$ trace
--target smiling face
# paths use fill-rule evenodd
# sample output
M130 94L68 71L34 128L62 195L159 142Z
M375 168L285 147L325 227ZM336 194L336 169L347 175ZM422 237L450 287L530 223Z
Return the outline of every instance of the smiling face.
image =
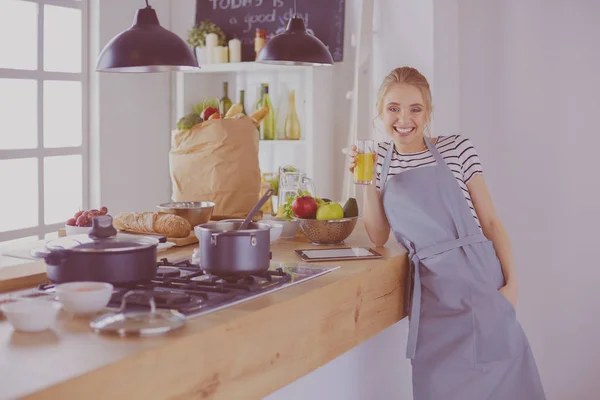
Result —
M393 139L398 151L405 153L415 152L423 149L424 143L423 139L426 126L429 120L428 112L425 103L421 90L416 86L404 83L395 83L389 86L383 97L381 104L380 117L388 133Z

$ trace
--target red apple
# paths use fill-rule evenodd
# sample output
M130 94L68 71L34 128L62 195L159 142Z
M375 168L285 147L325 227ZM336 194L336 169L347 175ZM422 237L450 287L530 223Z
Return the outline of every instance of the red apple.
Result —
M217 108L213 107L208 107L203 111L202 116L203 120L206 121L208 120L211 115L219 111Z
M316 201L313 197L309 196L302 196L295 199L292 204L292 211L294 215L298 218L314 218L316 214L318 206Z

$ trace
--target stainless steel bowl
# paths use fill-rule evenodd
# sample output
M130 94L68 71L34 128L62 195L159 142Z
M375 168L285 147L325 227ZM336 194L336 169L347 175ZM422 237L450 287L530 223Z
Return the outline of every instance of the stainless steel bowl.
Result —
M359 217L350 217L336 220L324 220L308 219L294 218L293 220L298 222L300 228L303 233L309 240L313 244L325 245L341 243L350 236L355 227Z
M160 204L157 208L162 212L163 212L177 215L189 221L192 227L209 222L215 206L215 202L171 202Z

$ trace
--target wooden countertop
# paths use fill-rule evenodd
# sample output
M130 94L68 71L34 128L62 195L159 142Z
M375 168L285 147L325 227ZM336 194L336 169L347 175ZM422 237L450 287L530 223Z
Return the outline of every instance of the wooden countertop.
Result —
M403 248L391 239L385 247L376 249L384 255L384 259L359 261L328 262L342 267L318 278L218 311L188 320L183 328L164 336L144 338L122 338L94 333L88 326L89 318L76 318L62 311L55 329L41 333L31 334L15 332L7 321L0 320L0 398L55 399L69 398L94 399L120 398L135 399L259 399L303 376L361 343L404 317L404 284L407 268L407 259ZM45 280L45 263L34 262L0 269L0 292L33 286ZM300 233L295 240L280 240L272 245L273 262L289 262L300 261L291 250L312 247ZM361 220L345 245L370 246ZM191 256L193 245L159 254L171 258Z

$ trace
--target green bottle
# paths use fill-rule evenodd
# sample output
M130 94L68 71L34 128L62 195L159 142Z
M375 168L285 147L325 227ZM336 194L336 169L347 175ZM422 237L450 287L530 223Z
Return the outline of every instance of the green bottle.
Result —
M257 100L253 111L255 111L261 108L264 94L264 87L269 85L262 83L264 84L261 84L257 98Z
M269 89L268 85L265 85L263 91L261 107L266 104L269 108L269 111L267 115L261 123L261 140L275 140L275 114L272 103L270 99L269 93Z
M228 96L228 82L226 81L224 82L223 83L223 96L220 100L220 109L221 117L223 118L232 106L232 102Z
M244 115L248 115L247 114L245 110L245 90L240 90L239 99L239 104L241 104L243 108L241 113Z

